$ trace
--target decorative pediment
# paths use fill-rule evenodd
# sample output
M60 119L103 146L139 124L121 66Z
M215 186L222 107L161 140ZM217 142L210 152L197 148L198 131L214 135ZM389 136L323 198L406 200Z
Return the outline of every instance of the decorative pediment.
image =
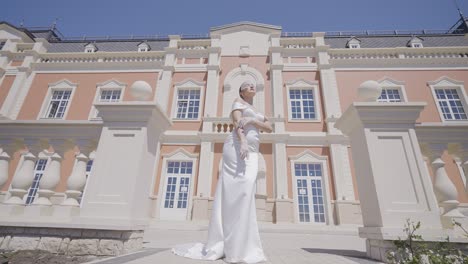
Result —
M97 84L97 87L106 89L117 88L122 88L126 87L127 84L120 82L114 79L113 79L100 83Z
M200 87L204 87L205 86L205 82L199 82L195 80L191 79L186 79L186 80L176 83L175 82L175 86L182 88Z
M378 81L381 86L400 86L405 85L405 82L401 81L398 81L393 79L389 77L385 77Z
M303 151L303 152L293 156L289 156L289 160L291 161L300 162L321 161L327 161L327 157L325 156L321 156L315 153L310 150Z
M311 81L307 80L300 78L302 79L298 79L287 82L285 82L286 85L293 88L298 87L304 88L307 87L313 87L318 85L318 81Z
M191 153L186 150L183 148L178 148L178 149L170 153L162 155L164 158L169 159L179 160L196 159L199 155L200 154Z
M55 89L72 89L76 87L77 87L78 84L77 83L73 83L70 81L66 79L63 79L59 81L54 83L49 84L49 87Z
M214 27L210 28L211 35L212 34L222 34L243 31L250 31L254 32L267 34L274 33L280 33L282 29L280 26L277 26L259 23L247 21L240 21L242 22L238 22L230 24Z
M446 76L444 76L435 81L430 81L427 83L431 86L457 86L464 85L464 83L465 82L452 79Z

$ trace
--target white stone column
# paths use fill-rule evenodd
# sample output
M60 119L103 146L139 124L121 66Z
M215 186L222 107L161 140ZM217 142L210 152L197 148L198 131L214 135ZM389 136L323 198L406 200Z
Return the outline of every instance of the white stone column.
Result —
M426 103L407 103L381 104L377 102L354 102L346 111L336 123L336 127L349 136L355 165L364 226L358 230L361 237L369 239L367 251L368 256L375 259L385 260L387 251L384 241L389 240L394 240L405 235L402 229L408 218L415 222L421 221L422 226L419 233L424 236L431 233L434 238L434 231L442 229L436 198L433 193L429 174L422 157L421 150L415 131L415 123ZM376 99L380 92L374 94Z
M170 35L170 42L169 47L165 48L166 53L165 60L163 68L163 72L161 74L156 90L155 96L155 100L160 106L164 113L169 116L168 107L169 101L168 103L169 93L171 91L172 77L174 70L174 65L176 60L177 44L181 37L174 35Z
M213 157L214 145L212 142L202 141L201 144L199 169L197 187L197 193L196 197L193 197L194 201L193 206L192 220L208 220L209 218L208 212L209 206L209 199L211 196L212 174L214 155Z
M11 195L5 202L7 204L14 204L23 205L24 203L23 198L31 186L35 176L34 173L35 163L37 159L37 154L41 151L47 148L47 143L42 140L32 139L26 139L24 140L26 147L27 145L28 150L23 153L23 161L20 165L20 167L14 177L9 191Z
M95 104L103 120L103 125L96 153L95 163L92 169L93 176L89 178L86 188L86 196L82 202L79 214L80 218L93 223L97 222L102 223L135 226L148 224L152 204L150 197L153 191L151 187L158 151L158 143L162 133L173 124L163 112L159 105L152 102L126 102L118 103Z
M219 80L220 60L219 55L221 51L221 47L217 46L217 42L213 40L210 48L208 48L209 54L207 69L207 73L206 94L204 104L204 117L217 117L217 112L218 104Z
M59 182L61 177L61 161L67 146L64 144L68 144L63 140L50 139L49 142L50 146L53 146L54 152L50 157L49 163L48 163L39 183L38 198L34 200L33 205L44 205L48 206L52 205L50 199L55 193L55 188Z
M284 109L284 91L283 87L284 85L282 75L283 67L284 67L281 54L283 49L280 45L280 34L271 34L270 38L271 42L271 63L270 67L272 96L273 116L276 117L284 117L285 114Z
M24 204L23 197L25 195L32 184L34 177L34 170L35 164L37 157L28 151L23 154L23 161L20 166L21 166L14 177L11 186L10 192L11 196L5 203L8 204L16 204L20 205Z
M84 189L86 182L86 169L88 157L81 152L76 155L76 164L72 172L67 181L67 189L65 193L66 194L66 198L62 204L68 206L79 206L80 204L78 200Z
M60 205L77 207L81 205L78 200L82 194L84 190L87 180L86 174L87 162L88 162L90 153L96 148L96 144L93 140L87 139L79 139L74 141L79 148L79 152L76 155L76 163L71 174L67 180L67 190L65 191L66 197L65 201Z
M355 200L354 195L354 191L352 179L350 161L348 153L348 148L346 145L338 144L330 144L330 152L332 163L331 161L334 174L334 182L336 194L336 200Z
M1 189L8 179L10 155L1 148L0 149L0 189Z
M458 209L459 202L457 190L453 182L449 178L445 168L445 163L442 159L442 156L445 150L447 150L448 145L443 143L428 143L427 146L430 152L428 157L430 157L431 165L434 175L434 190L439 206L443 208L442 217L442 222L445 227L450 228L452 219L457 218L463 218L464 216Z
M288 195L288 186L287 167L287 163L286 142L277 142L273 144L273 153L275 158L274 175L275 185L274 183L275 188L276 204L275 202L276 210L276 223L287 222L293 222L294 218L293 213L293 200Z

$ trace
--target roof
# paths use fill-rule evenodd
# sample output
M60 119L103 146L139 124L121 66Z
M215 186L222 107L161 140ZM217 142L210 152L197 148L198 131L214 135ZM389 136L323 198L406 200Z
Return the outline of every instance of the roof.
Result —
M244 25L258 27L274 30L281 30L282 28L281 26L277 26L273 25L259 23L255 22L245 21L240 21L242 22L238 22L230 24L220 26L212 27L211 26L210 31L216 31L229 28L241 26L246 26Z
M128 41L122 40L124 41L107 41L93 42L92 44L96 46L99 51L110 52L138 51L138 45L142 43L142 40ZM76 52L84 52L85 47L90 41L83 41L81 42L52 42L50 47L48 50L49 53ZM149 45L151 51L161 51L169 45L169 41L165 40L159 41L150 41L144 42Z
M360 48L385 48L406 47L408 42L415 36L359 36L360 44ZM428 35L418 36L422 41L424 47L443 47L464 46L468 46L468 39L463 35L448 35ZM325 44L330 46L330 48L347 48L346 44L352 37L325 37Z

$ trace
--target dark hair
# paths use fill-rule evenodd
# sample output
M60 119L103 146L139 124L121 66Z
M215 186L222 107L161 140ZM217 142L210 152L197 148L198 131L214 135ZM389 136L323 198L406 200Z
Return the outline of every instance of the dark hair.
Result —
M242 86L240 86L239 91L239 96L243 99L244 99L241 93L242 91Z

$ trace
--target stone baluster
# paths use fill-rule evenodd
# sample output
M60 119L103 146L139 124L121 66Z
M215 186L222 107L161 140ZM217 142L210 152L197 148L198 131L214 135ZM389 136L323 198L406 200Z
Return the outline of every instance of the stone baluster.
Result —
M442 159L442 154L447 148L447 144L440 144L432 143L427 145L429 149L430 153L427 153L430 158L431 164L433 170L434 176L434 189L435 193L439 206L443 208L442 217L443 225L447 227L451 225L451 220L455 218L465 217L458 209L458 205L460 204L458 200L458 194L455 186L453 182L449 178L445 168L445 163Z
M451 144L451 147L449 151L450 153L454 158L460 166L462 171L460 171L461 177L465 177L462 179L465 184L465 193L468 194L468 142L461 142L463 143Z
M80 204L78 200L82 194L86 183L86 168L89 155L91 151L95 149L95 143L88 140L77 140L76 143L80 150L76 155L76 164L72 172L67 181L67 190L65 193L67 197L62 204L68 206L79 206Z
M70 148L70 144L66 141L62 139L50 139L49 142L49 147L52 145L54 152L50 157L49 163L46 168L42 177L39 184L38 194L38 198L34 200L33 205L52 205L50 199L55 193L55 188L60 181L61 165L61 161L64 153L66 149Z
M23 197L31 186L34 179L34 173L35 163L37 158L36 155L43 150L48 146L41 140L34 139L36 140L25 139L25 145L27 146L28 150L23 153L23 161L13 179L10 190L11 197L4 203L9 204L24 204Z
M7 181L9 176L9 164L11 156L18 150L21 146L17 140L13 139L0 139L0 190L2 189ZM2 195L6 194L6 192L0 191L0 196L5 197Z

